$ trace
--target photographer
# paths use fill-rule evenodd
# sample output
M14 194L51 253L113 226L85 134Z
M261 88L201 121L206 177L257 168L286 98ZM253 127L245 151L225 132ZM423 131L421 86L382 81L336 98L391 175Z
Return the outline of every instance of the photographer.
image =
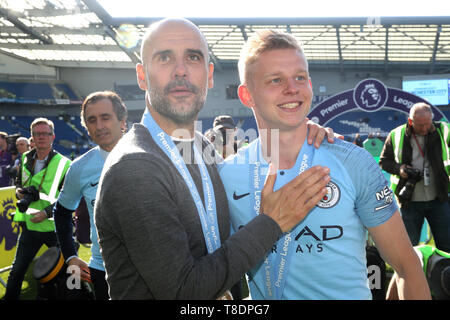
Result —
M8 172L7 168L11 166L13 162L11 154L8 149L7 136L8 136L6 132L0 132L0 188L3 187L7 187L11 185L10 182L10 176Z
M70 160L53 150L52 145L55 138L53 122L45 118L36 118L31 125L31 132L35 142L35 149L22 155L22 161L16 181L16 195L18 199L16 212L14 216L14 221L21 222L22 230L18 242L16 253L6 288L5 299L19 299L22 282L28 267L43 244L49 247L57 245L54 222L52 218L52 210L60 191L66 173L70 164Z
M231 116L224 115L220 115L215 118L213 122L213 128L207 132L209 133L204 135L208 137L208 138L213 144L215 148L224 159L228 156L236 153L237 149L237 143L235 140L236 132L237 128Z
M416 103L411 108L407 124L398 127L391 131L386 140L380 159L380 167L391 174L391 187L397 197L405 226L413 245L418 245L421 230L425 217L429 223L437 248L448 252L450 248L450 210L448 200L450 163L449 151L450 139L449 133L450 125L445 122L432 122L433 114L430 106L424 103Z

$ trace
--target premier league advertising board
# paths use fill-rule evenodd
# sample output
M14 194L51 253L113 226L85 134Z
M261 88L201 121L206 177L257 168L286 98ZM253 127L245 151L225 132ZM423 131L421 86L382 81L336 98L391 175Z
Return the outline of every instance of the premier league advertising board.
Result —
M440 110L423 98L399 89L386 87L381 81L373 78L369 78L361 81L353 89L345 91L333 96L317 105L308 115L311 120L322 125L325 125L335 118L341 115L354 110L369 112L375 112L383 108L403 112L408 114L412 105L419 102L425 102L431 106L434 116L433 120L438 121L443 120L448 121L444 114Z

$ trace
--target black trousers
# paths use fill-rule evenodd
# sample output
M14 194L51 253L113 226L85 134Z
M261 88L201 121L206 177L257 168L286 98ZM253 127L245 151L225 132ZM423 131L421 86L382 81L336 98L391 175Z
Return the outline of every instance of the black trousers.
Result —
M105 278L106 274L105 272L97 269L92 268L88 268L90 269L90 273L91 279L94 289L95 299L98 300L109 300L108 285Z
M57 245L56 232L40 232L28 230L25 224L22 224L22 231L19 237L15 258L8 278L6 292L4 298L6 300L18 300L20 295L22 283L28 268L39 250L44 244L49 248Z

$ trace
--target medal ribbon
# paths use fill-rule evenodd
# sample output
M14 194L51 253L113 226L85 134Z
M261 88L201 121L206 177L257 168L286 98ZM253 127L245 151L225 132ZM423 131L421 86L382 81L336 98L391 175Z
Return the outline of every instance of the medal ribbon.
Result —
M273 299L280 300L282 296L285 286L285 282L288 275L294 242L291 235L293 230L284 234L276 243L276 252L269 252L265 258L262 266L263 270L262 274L265 291L265 298L273 300ZM250 187L250 194L253 205L255 216L259 214L261 199L261 193L268 170L269 165L264 160L260 161L262 152L261 154L260 140L258 139L256 145L256 150L250 150L253 154L257 154L257 159L250 160L250 169L249 173ZM283 178L284 181L290 181L307 169L311 166L313 152L312 148L305 143L298 156L293 168L285 171ZM276 180L274 191L282 187Z
M200 153L197 148L194 137L194 147L193 145L195 160L199 167L202 178L203 193L206 204L206 209L191 175L177 147L170 136L163 131L151 116L147 108L143 115L141 122L149 131L153 139L158 146L167 156L172 162L184 180L189 190L197 208L208 253L212 253L221 246L220 237L217 219L215 199L213 185L205 164Z

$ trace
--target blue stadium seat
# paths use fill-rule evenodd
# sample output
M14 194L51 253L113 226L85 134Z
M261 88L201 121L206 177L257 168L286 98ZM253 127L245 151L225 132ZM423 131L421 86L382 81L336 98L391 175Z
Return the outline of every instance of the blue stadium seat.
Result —
M56 85L54 86L59 90L65 93L66 94L68 99L73 100L80 100L80 96L79 98L68 85L63 83L54 84Z
M39 101L39 99L53 99L52 91L49 83L38 83L16 82L6 82L0 81L0 88L2 88L10 93L14 94L17 101Z
M0 81L0 102L24 103L37 104L45 103L44 104L54 103L56 99L66 99L71 101L71 103L81 103L81 98L76 95L69 85L62 83L51 84L50 82L35 83L33 82L12 82Z

